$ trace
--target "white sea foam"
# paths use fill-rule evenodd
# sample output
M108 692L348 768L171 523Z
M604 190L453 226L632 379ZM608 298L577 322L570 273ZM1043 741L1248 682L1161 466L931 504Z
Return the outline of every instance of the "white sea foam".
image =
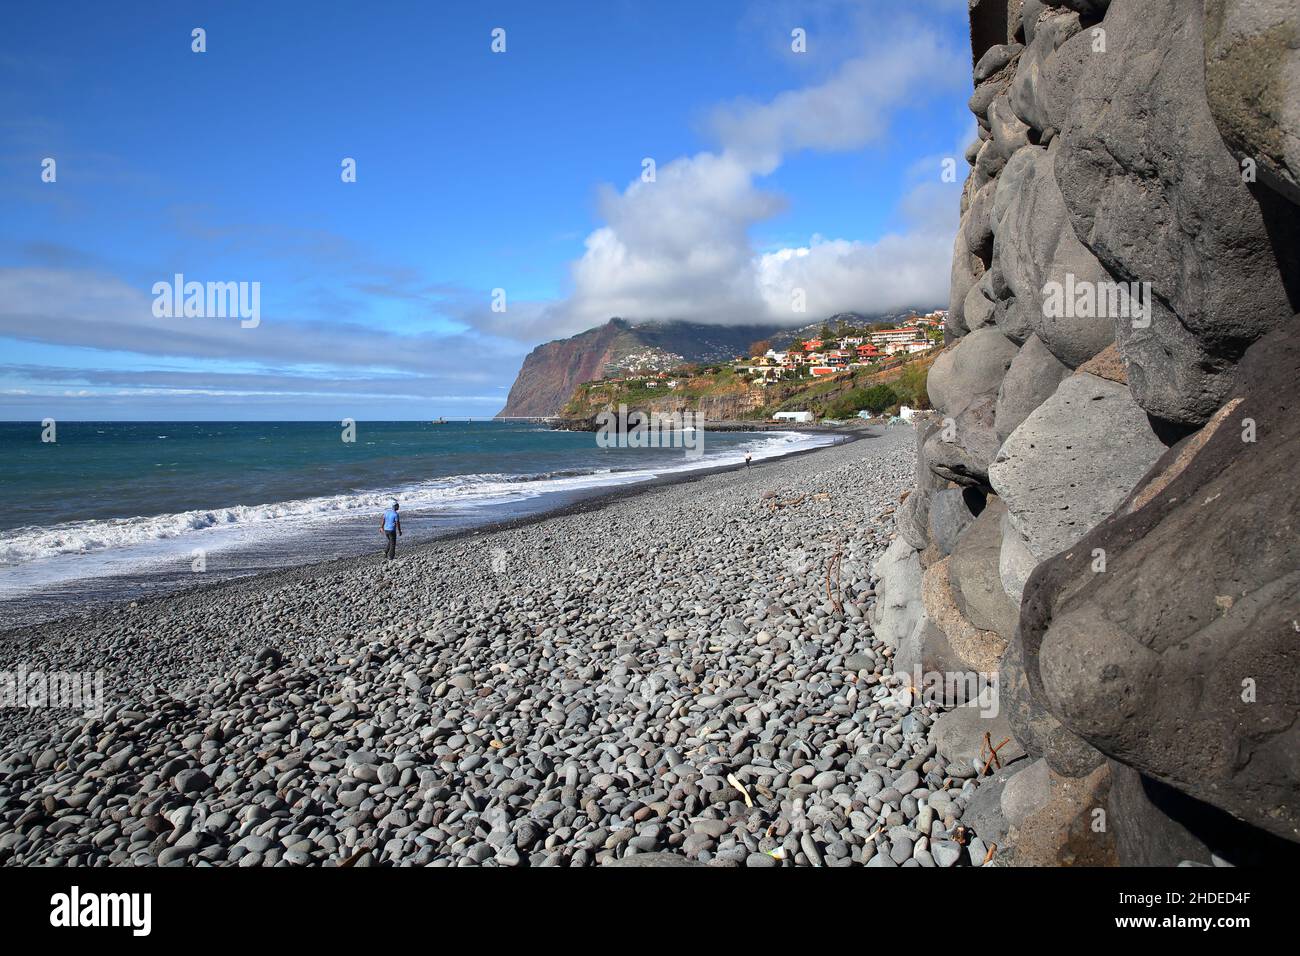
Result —
M147 516L69 522L43 527L22 527L0 533L0 567L6 572L0 582L0 599L12 598L49 585L112 574L147 572L150 567L178 561L197 548L209 553L231 548L249 547L279 536L309 532L320 523L378 515L395 498L400 499L404 515L442 508L474 509L555 494L643 482L663 475L739 462L748 450L756 461L831 443L831 437L779 431L696 459L685 458L646 469L616 471L606 468L583 473L533 476L482 474L441 478L397 488L307 498L289 501Z

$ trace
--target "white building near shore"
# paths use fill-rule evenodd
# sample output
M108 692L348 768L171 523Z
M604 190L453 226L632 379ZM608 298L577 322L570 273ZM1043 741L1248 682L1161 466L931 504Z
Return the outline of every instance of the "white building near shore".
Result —
M777 412L772 416L776 420L788 421L800 423L812 423L814 419L813 413L809 411L792 411L788 412Z

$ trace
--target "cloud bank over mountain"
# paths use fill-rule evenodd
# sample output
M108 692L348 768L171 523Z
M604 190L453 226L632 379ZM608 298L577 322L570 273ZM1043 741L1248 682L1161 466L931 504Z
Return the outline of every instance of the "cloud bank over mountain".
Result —
M906 10L883 0L755 0L741 9L666 0L653 11L615 4L580 22L520 4L508 57L490 54L469 12L410 11L400 21L442 30L448 46L437 68L475 95L436 95L424 84L389 85L384 70L427 64L421 29L394 30L395 20L312 24L311 36L359 56L360 67L344 79L299 46L257 71L229 69L220 89L206 82L202 63L145 15L89 14L68 28L96 39L98 59L69 61L60 83L45 82L17 62L0 62L16 108L0 138L0 295L0 417L283 417L478 415L497 402L531 347L603 324L611 318L791 327L841 311L889 311L944 302L960 184L940 182L941 155L959 157L958 127L968 134L965 0L921 0ZM154 315L152 288L177 274L201 283L256 285L261 309L255 329L225 319ZM11 25L33 60L56 58L67 45L38 4ZM232 141L198 152L185 146L233 104L258 138L256 151ZM300 24L233 8L213 21L226 36L290 35ZM173 114L177 126L161 145L136 136L134 117ZM97 110L59 93L106 83ZM43 182L35 157L58 156L58 180ZM339 156L358 156L358 181L340 181ZM646 154L657 162L653 177L631 179ZM791 50L790 32L806 28L807 54ZM242 64L251 53L241 48L220 51ZM396 124L393 116L420 116L419 124ZM340 125L342 101L357 105ZM448 149L449 128L463 135Z
M586 237L584 254L571 266L572 294L562 302L531 306L519 322L502 316L485 323L495 331L532 340L571 334L617 316L632 319L682 319L723 324L762 321L787 324L840 311L888 311L914 304L946 302L952 233L956 227L958 185L942 182L940 157L921 172L896 212L900 227L872 241L809 237L808 244L761 253L754 248L753 229L786 209L787 200L760 184L792 154L806 150L836 152L857 150L898 134L890 125L895 110L927 96L956 93L964 79L965 57L922 30L902 42L882 45L844 63L825 81L782 93L765 102L739 100L715 107L705 125L719 147L658 165L653 181L636 180L620 192L603 186L597 207L604 224Z

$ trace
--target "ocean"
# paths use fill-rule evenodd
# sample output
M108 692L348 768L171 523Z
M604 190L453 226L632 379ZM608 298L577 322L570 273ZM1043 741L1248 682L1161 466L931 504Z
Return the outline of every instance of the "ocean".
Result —
M399 547L495 521L550 510L617 485L633 484L682 471L738 463L748 451L756 460L830 443L830 436L782 432L705 432L702 457L688 457L683 448L600 448L593 433L555 431L538 424L508 421L358 422L350 443L337 422L58 422L54 442L42 441L43 428L35 422L0 422L0 628L44 620L116 600L156 596L181 587L383 549L378 517L392 499L400 500L404 534Z

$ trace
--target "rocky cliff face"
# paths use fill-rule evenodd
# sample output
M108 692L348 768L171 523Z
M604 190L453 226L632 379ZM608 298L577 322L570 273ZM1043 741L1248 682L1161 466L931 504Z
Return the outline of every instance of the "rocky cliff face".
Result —
M621 350L630 348L623 323L611 322L567 339L553 341L536 347L526 358L509 392L506 405L497 417L524 416L542 417L558 414L579 383L601 377L607 364L614 360Z
M546 417L560 414L578 384L615 374L627 367L668 369L683 362L703 363L725 361L746 353L751 343L766 338L778 343L789 341L793 334L762 325L719 326L679 321L633 323L616 318L603 325L574 336L540 345L527 356L509 393L507 403L497 417L524 416Z
M1278 0L971 0L975 92L969 104L979 122L954 250L947 349L929 373L935 416L920 428L917 486L896 513L898 536L879 566L877 621L896 643L896 669L997 671L1009 751L1026 755L961 793L967 822L1008 861L1032 864L1238 862L1295 854L1300 840L1300 506L1290 475L1300 435L1296 422L1300 369L1296 314L1300 299L1300 151L1300 7ZM941 755L951 757L994 728L960 707L937 722Z

